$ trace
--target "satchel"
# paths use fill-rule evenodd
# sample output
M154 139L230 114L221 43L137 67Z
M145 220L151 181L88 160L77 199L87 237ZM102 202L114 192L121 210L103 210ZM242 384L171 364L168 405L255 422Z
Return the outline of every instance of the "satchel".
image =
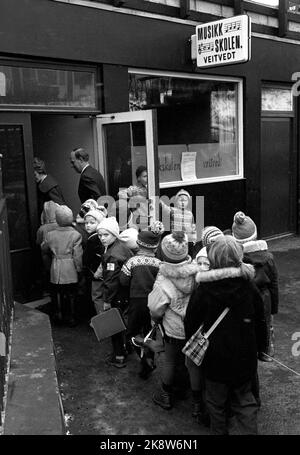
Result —
M103 312L102 312L91 318L90 326L92 327L98 340L99 341L123 331L126 330L126 327L119 311L117 308L112 308L108 310Z
M181 351L189 358L199 367L203 361L206 352L209 345L209 341L208 338L210 335L225 316L229 310L227 306L218 318L208 331L204 334L202 333L203 323L199 328L191 337L187 342Z

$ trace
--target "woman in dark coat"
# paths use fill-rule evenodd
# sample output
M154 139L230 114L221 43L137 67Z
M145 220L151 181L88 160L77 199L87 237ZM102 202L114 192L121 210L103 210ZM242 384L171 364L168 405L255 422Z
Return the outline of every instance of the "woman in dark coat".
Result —
M210 343L201 367L205 383L205 400L211 423L211 430L213 434L228 434L226 415L228 400L232 411L236 416L236 420L241 434L257 434L257 404L251 390L252 381L257 369L257 354L265 342L266 332L262 298L253 281L254 275L254 267L242 263L243 251L241 246L230 236L224 236L216 240L210 247L208 251L208 257L212 269L219 269L208 272L199 272L197 279L201 283L191 296L184 322L187 340L195 333L202 323L204 333L209 329L227 306L230 310L211 335L209 339ZM240 277L236 273L236 269L240 269Z
M66 204L61 190L56 181L51 175L47 174L45 165L44 161L40 159L35 157L33 162L34 172L35 179L38 186L38 194L39 214L41 214L43 209L44 203L51 200L56 203L60 205L64 205Z

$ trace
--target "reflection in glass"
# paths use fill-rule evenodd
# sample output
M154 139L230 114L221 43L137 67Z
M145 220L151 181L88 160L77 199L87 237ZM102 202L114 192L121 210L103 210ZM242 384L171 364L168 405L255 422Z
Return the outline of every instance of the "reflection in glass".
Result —
M293 100L292 93L291 89L279 88L273 88L264 87L262 90L262 111L287 111L291 112L293 109Z
M0 105L19 105L42 106L61 107L96 108L95 74L91 71L77 71L43 68L22 67L8 66L0 66Z
M160 183L239 175L238 146L238 94L236 82L219 81L139 74L129 74L129 107L131 111L135 110L157 108L159 167L159 179Z

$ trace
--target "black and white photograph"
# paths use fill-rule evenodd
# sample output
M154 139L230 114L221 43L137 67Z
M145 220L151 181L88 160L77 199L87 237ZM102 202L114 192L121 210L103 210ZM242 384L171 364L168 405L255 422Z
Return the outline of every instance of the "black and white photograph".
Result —
M38 448L84 448L92 453L128 453L168 451L200 452L218 443L220 449L246 435L250 448L258 436L300 436L300 7L300 0L0 0L0 445L17 443ZM21 440L12 436L46 437Z

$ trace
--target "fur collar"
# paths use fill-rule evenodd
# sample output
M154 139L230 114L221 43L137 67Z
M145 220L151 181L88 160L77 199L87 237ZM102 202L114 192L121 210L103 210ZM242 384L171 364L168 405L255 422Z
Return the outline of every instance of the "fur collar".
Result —
M268 250L268 246L266 241L264 240L254 240L256 241L251 241L244 244L243 245L244 253L252 253L258 251L264 251Z
M197 273L196 278L196 283L205 282L212 282L230 278L235 278L242 277L248 279L253 279L255 275L255 270L253 266L249 264L242 263L242 267L231 267L219 269L214 269L207 271L201 271Z
M160 274L167 278L171 278L175 279L180 278L187 278L191 276L192 275L196 275L196 274L199 270L199 266L196 264L192 262L192 261L190 257L189 259L180 263L176 264L174 264L166 262L161 262L159 270Z

